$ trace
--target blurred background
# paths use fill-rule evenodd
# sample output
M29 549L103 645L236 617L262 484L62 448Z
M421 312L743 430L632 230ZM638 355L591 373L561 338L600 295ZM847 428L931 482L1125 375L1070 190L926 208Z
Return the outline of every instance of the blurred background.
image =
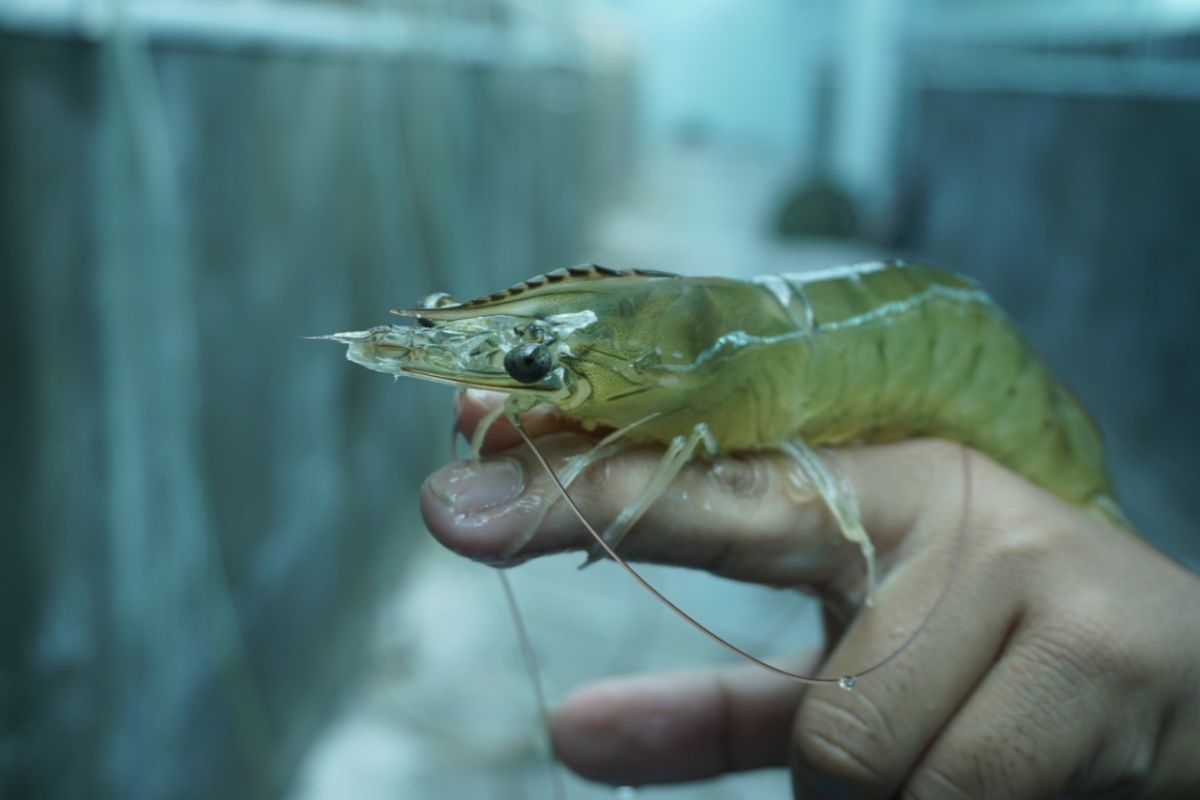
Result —
M899 255L974 274L1009 311L1051 368L1082 396L1106 434L1119 495L1139 529L1193 568L1200 566L1200 373L1195 305L1200 298L1200 3L1189 0L659 0L154 0L0 0L0 363L4 363L0 592L0 797L553 798L541 728L496 578L430 543L414 506L421 479L448 457L449 390L400 382L347 365L340 348L300 337L384 323L387 310L438 290L469 298L573 262L740 276ZM563 556L512 571L551 700L598 676L723 658L604 563L581 573ZM646 571L683 605L748 647L775 654L819 640L814 608L785 594L661 568ZM787 776L769 771L678 789L615 790L568 778L571 797L784 797Z

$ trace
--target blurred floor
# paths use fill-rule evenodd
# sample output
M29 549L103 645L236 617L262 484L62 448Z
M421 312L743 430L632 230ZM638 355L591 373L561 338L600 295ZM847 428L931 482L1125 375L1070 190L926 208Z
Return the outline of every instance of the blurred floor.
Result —
M488 569L455 557L427 539L415 550L409 576L380 613L373 647L341 713L311 750L292 792L296 800L313 800L350 795L363 799L409 797L514 798L553 797L541 752L543 737L500 587ZM752 275L864 260L878 255L839 241L782 245L765 234L770 208L792 176L786 164L747 152L690 148L653 154L632 199L594 226L593 260L616 267L645 267L691 274ZM723 653L657 605L609 563L578 572L578 555L546 558L509 572L535 644L551 704L590 680L622 673L727 661ZM648 567L644 571L664 591L717 630L763 654L787 653L819 641L815 604L794 594L737 584L682 570ZM637 797L708 799L787 796L790 786L782 770L742 775L698 785L638 790ZM577 799L634 796L569 777L569 797ZM426 537L415 507L397 526L398 536Z

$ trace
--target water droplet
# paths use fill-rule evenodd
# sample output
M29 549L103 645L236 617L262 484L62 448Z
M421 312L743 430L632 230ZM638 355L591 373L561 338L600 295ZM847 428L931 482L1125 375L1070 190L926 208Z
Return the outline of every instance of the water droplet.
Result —
M852 675L845 675L838 679L838 686L842 689L848 691L852 691L855 687L857 683L857 678Z
M619 800L636 800L638 794L636 788L629 786L622 786L615 789L615 797Z

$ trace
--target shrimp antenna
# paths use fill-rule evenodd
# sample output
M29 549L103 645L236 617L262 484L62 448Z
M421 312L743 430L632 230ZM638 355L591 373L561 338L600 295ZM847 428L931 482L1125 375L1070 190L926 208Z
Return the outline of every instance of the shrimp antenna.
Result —
M503 570L496 569L496 573L499 579L509 612L515 627L520 649L533 692L538 713L546 738L546 744L549 751L553 752L550 740L550 718L541 676L531 638L511 584ZM567 800L567 790L561 766L555 764L552 755L547 764L548 778L551 783L553 795L557 800Z
M530 684L538 717L541 722L547 751L552 754L553 748L550 739L550 715L537 659L532 640L510 581L503 570L496 569L495 573L499 581L509 614L514 626L521 655ZM555 764L551 755L546 765L547 775L554 800L567 800L567 789L561 767ZM456 391L453 399L454 421L450 431L450 458L452 462L457 460L457 446L463 390Z
M957 575L966 533L972 492L970 464L966 449L962 449L964 484L962 507L950 573L934 603L919 624L897 648L878 662L862 670L837 677L805 676L773 665L753 655L728 641L694 618L659 591L632 566L616 552L587 519L551 466L514 414L510 416L516 430L554 482L576 516L606 554L626 572L644 589L691 626L717 644L734 654L771 673L807 685L835 685L851 691L859 679L887 665L906 651L925 629L942 605Z

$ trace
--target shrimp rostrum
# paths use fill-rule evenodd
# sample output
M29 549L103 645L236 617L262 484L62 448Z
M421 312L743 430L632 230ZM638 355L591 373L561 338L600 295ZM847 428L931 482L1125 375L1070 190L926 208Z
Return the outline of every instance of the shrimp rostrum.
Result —
M874 557L852 490L811 448L826 445L885 442L914 437L941 437L972 447L1062 498L1117 526L1125 526L1105 473L1100 435L1077 399L1048 373L995 303L969 278L932 268L891 262L753 279L695 278L650 271L618 271L592 265L555 271L494 294L464 303L434 294L419 307L395 311L420 323L414 326L384 326L327 337L348 344L348 359L373 370L507 393L507 400L476 428L470 454L477 458L487 429L503 413L518 427L520 413L546 403L587 430L610 431L591 451L573 459L561 473L566 486L587 467L631 445L650 442L666 445L660 463L638 498L609 524L602 537L613 549L693 456L766 449L779 451L819 493L844 536L859 547L866 563L868 603L875 580ZM519 550L538 527L540 517L510 549Z

